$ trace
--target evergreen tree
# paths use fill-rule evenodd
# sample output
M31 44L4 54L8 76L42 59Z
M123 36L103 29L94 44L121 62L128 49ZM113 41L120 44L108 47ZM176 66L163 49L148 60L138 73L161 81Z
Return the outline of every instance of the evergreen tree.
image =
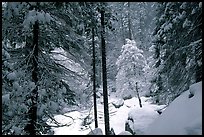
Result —
M150 2L117 2L113 3L112 2L108 3L111 10L112 15L111 22L113 27L113 31L107 31L107 66L108 82L114 92L117 72L117 67L115 63L120 55L121 47L126 44L126 43L125 39L128 38L128 33L129 31L133 40L137 41L138 48L142 49L144 52L145 59L149 56L148 48L152 45L151 42L152 38L151 34L154 27L154 22L153 20L155 12L154 10L155 6L155 3ZM128 21L128 16L129 18L129 24ZM129 3L129 7L128 8L128 3ZM130 23L130 28L129 26ZM142 28L139 27L141 26Z
M168 103L170 102L188 88L189 86L197 81L201 80L202 75L201 71L202 65L201 61L202 59L201 55L202 35L202 30L201 28L202 24L201 19L202 21L202 7L201 3L197 2L163 2L158 4L157 10L156 25L154 32L155 39L154 42L156 46L155 57L158 60L155 66L159 69L158 72L158 78L155 80L158 86L159 102L164 103Z
M118 68L118 72L116 78L116 91L118 96L123 98L125 99L130 98L136 95L136 93L135 88L136 90L135 84L137 82L141 93L143 90L145 79L145 74L144 69L146 65L146 61L143 55L143 51L137 48L136 42L133 40L126 39L127 43L128 44L123 45L121 52L121 54L118 59L116 63L116 64Z
M5 58L4 63L8 66L3 66L4 73L3 74L3 97L9 102L3 110L3 128L2 130L3 134L26 134L23 129L27 127L29 134L39 134L46 133L47 128L45 123L48 117L52 117L54 113L60 113L65 104L74 103L74 96L73 91L69 89L69 85L63 81L73 78L78 79L80 75L60 64L56 60L54 57L55 53L52 51L57 47L61 47L67 51L67 56L71 59L79 60L79 54L86 57L86 53L80 50L83 46L83 39L76 24L79 24L81 15L80 9L78 3L38 2L7 2L3 8L2 21L2 42L4 45ZM29 126L35 126L31 132ZM34 122L29 125L30 120ZM31 115L28 118L29 111ZM35 111L32 111L34 106ZM13 121L12 124L8 121ZM31 32L35 29L34 33Z

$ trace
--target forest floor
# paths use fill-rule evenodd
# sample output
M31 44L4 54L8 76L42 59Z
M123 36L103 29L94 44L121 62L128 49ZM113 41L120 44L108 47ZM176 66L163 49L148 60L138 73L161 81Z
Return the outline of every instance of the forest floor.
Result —
M110 128L113 128L116 135L125 130L125 122L127 121L129 113L135 113L130 115L134 115L134 121L135 121L132 128L133 128L137 135L138 134L143 134L143 132L147 127L155 118L159 116L159 115L156 110L157 110L164 107L164 105L160 105L152 104L150 98L148 97L141 97L142 105L142 109L139 105L139 101L138 98L134 97L130 99L125 100L123 106L122 106L118 108L113 107L115 106L111 103L118 100L118 98L110 97L109 98L109 112ZM53 118L57 121L62 124L67 124L71 126L66 126L55 128L53 128L54 134L55 135L84 135L88 134L91 130L93 130L95 126L94 119L93 120L94 116L93 108L91 108L81 111L74 111L67 113L65 113L63 117L63 115L57 115ZM103 104L103 103L99 101L102 99L98 99L97 107L97 111L98 127L102 129L104 135L105 132ZM83 122L86 121L85 123Z

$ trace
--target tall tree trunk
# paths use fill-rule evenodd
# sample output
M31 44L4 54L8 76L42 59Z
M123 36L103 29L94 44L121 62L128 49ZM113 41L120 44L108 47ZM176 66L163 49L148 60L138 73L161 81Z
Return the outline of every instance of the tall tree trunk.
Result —
M139 39L140 43L139 48L142 49L146 49L142 47L146 46L144 44L143 46L144 40L144 34L143 36L144 32L143 25L142 24L144 20L142 15L140 11L139 13L139 30L140 28L139 35ZM142 3L140 3L139 6L139 10L142 11Z
M131 26L131 22L130 11L130 2L128 2L128 29L129 33L128 31L129 39L132 40Z
M124 29L123 16L123 12L121 12L121 19L120 17L121 25L122 37L123 41L123 45L127 44L125 42L125 35L124 31L125 33ZM123 3L121 3L121 11L123 11Z
M105 127L105 135L110 135L111 133L110 134L109 118L108 102L107 82L107 78L106 63L106 56L105 41L104 35L105 33L104 19L104 15L105 11L103 6L101 10L101 27L102 25L101 37L102 57L102 70L103 86L103 91L104 107L104 111Z
M124 27L123 21L121 16L121 29L122 33L123 45L127 44L125 42Z
M95 128L99 127L98 126L97 115L97 109L96 94L96 77L95 62L95 49L94 36L95 38L94 33L94 28L92 28L92 48L93 52L92 50L93 54L93 91L94 105L94 114L95 124Z
M36 21L33 27L33 43L32 48L33 52L32 61L33 68L32 75L32 80L35 84L36 86L31 93L31 101L32 103L30 108L28 112L28 116L30 121L28 121L30 122L26 125L25 130L29 135L36 135L37 131L36 129L37 115L37 107L38 91L37 83L38 81L38 75L37 77L38 71L38 62L37 64L38 60L38 39L39 29L39 25L37 21Z

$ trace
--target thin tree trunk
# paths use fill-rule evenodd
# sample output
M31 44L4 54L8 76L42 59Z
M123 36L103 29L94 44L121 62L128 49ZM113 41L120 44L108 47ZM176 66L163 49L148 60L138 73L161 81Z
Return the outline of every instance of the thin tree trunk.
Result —
M142 37L144 37L143 32L143 28L142 23L143 21L141 12L139 12L139 30L140 28L139 35L139 39L141 44L139 46L140 49L143 49L144 44L143 46L144 39L143 41L144 38ZM142 5L141 4L143 3L139 4L139 10L142 10Z
M141 101L138 90L137 81L136 83L136 90L137 96L139 100L139 104L141 108L142 106Z
M28 112L28 116L30 121L29 122L26 126L25 129L26 133L27 131L29 135L36 135L37 131L36 129L37 115L37 107L38 91L37 83L38 81L38 75L37 77L38 71L38 67L37 69L38 63L37 64L38 58L38 41L39 25L37 21L36 21L33 27L33 44L32 48L34 53L33 52L32 63L33 67L32 76L32 80L35 84L36 86L31 93L31 100L32 104Z
M92 50L93 54L93 90L94 104L94 114L95 124L95 128L99 127L98 126L97 115L97 109L96 94L96 77L95 62L95 50L94 35L94 28L92 28L92 48L93 52Z
M123 45L127 44L125 42L124 30L124 27L122 19L122 16L121 19L121 27L122 33Z
M105 33L104 18L104 14L105 12L104 7L102 7L101 12L101 23L102 29L101 34L101 38L102 54L102 70L103 76L102 74L103 82L103 91L104 107L104 111L105 127L105 135L110 135L111 133L110 134L109 118L108 102L107 82L107 78L106 63L106 56L105 41L104 35Z
M125 42L124 26L123 21L123 13L121 12L121 19L120 17L121 25L122 37L123 41L123 45L127 44ZM121 11L124 11L123 10L123 2L121 6Z
M128 33L130 41L131 40L132 40L131 27L131 23L130 10L130 2L128 2L128 27L129 33Z

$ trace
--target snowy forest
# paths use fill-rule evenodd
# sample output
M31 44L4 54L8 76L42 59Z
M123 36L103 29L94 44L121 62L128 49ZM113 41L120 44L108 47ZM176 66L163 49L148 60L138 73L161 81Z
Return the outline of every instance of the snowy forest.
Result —
M202 10L202 2L2 2L2 135L148 135L202 135Z

